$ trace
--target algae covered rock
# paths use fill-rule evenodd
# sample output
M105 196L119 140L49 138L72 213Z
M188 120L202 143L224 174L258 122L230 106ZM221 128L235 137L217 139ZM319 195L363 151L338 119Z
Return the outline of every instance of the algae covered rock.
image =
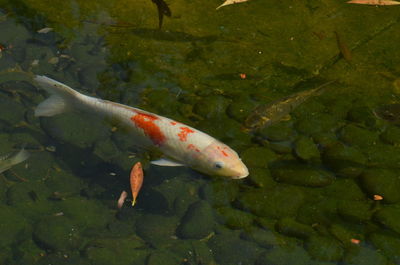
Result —
M243 123L254 107L255 103L247 99L243 99L238 101L236 100L228 106L227 111L228 116L233 119L241 123Z
M366 195L358 184L355 179L350 179L340 178L342 179L337 179L330 185L326 187L322 190L324 196L337 199L351 201L361 201L366 199Z
M174 241L173 237L175 236L176 229L180 220L175 217L169 217L161 215L152 214L148 214L139 218L136 222L136 231L139 236L147 243L154 247L159 248L171 245Z
M261 246L268 249L278 245L282 245L286 244L284 237L275 232L274 232L270 230L265 230L260 228L256 228L252 227L254 228L242 232L241 237L242 238L246 240L253 241L260 245Z
M45 117L40 120L42 129L51 137L61 142L66 142L72 144L81 148L86 148L90 146L94 143L103 139L107 138L110 134L110 129L101 122L103 121L94 119L88 115L77 115L73 113L67 113L52 117ZM87 127L89 119L90 121L90 126Z
M179 264L181 260L180 257L177 256L170 252L168 252L164 250L156 250L149 255L147 259L146 265L174 265Z
M381 209L374 213L374 219L382 225L390 229L395 232L399 233L400 235L400 221L399 223L400 217L400 206L396 205L386 205Z
M212 96L206 97L204 98L194 105L193 109L193 113L194 112L199 115L206 119L209 119L214 117L218 117L225 116L225 111L228 106L230 102L230 100L222 96L220 96L214 95L216 96Z
M299 137L295 142L294 153L295 151L296 156L303 160L307 161L309 160L313 161L317 161L320 157L320 153L317 147L311 138L305 137Z
M63 212L65 216L69 217L77 223L81 229L92 228L104 228L109 221L112 217L112 213L108 211L108 209L98 201L92 200L88 200L82 197L71 197L64 200L60 201L58 205L58 209Z
M177 231L179 236L183 238L188 238L199 239L203 238L207 236L212 232L213 232L214 222L213 210L212 209L208 202L204 201L199 201L194 203L190 206L182 219Z
M365 246L359 246L361 247L354 248L350 248L346 253L343 260L346 264L351 265L385 265L387 264L387 260L385 256L375 249L369 248Z
M260 188L270 188L276 186L277 183L274 181L272 177L269 169L265 168L252 168L250 174L247 178L248 181L253 185Z
M307 252L302 247L298 246L294 246L292 247L276 247L261 254L257 260L256 265L268 265L272 264L277 265L289 265L293 264L300 265L307 265L311 264L311 259Z
M351 201L341 200L338 204L338 212L340 216L341 216L346 220L350 222L357 222L355 223L364 222L370 220L372 213L372 208L371 204L367 201L366 200L362 201Z
M259 131L259 134L267 139L271 141L282 141L291 140L295 136L295 132L291 126L291 122L280 122L270 126L267 126Z
M321 236L316 235L309 238L306 243L306 248L308 252L314 259L322 261L339 261L343 256L344 252L339 241L338 241L333 238Z
M63 216L53 216L42 219L35 227L34 230L34 239L47 249L56 250L67 250L80 249L85 244L80 235L80 231L78 227L72 220L67 217Z
M246 149L241 155L241 156L245 164L249 167L267 167L269 163L273 162L277 159L277 155L272 151L266 147L253 147Z
M143 249L144 245L143 241L136 237L129 237L127 238L98 238L88 244L90 245L85 249L85 255L92 264L101 265L125 265L140 264L144 264L145 260L149 253L149 251Z
M273 189L250 189L243 192L241 196L237 198L239 206L243 209L252 213L258 216L265 217L279 218L287 216L295 216L299 208L303 203L305 199L305 196L301 190L295 187L291 186L278 186Z
M381 233L377 232L369 235L369 239L377 249L381 251L387 258L395 264L399 264L400 262L400 238L396 235L391 232L383 232Z
M212 205L217 207L224 206L228 205L235 200L239 193L239 188L235 183L218 180L206 184L201 187L200 192L201 197L205 200L211 202Z
M257 257L262 251L262 249L256 243L248 241L242 240L232 233L224 233L226 234L217 235L211 238L208 242L210 248L214 254L214 257L218 264L224 265L241 264L253 264Z
M322 187L331 184L334 180L333 174L325 170L308 165L290 161L284 163L283 162L278 166L274 167L272 170L272 174L275 180L279 182L289 183L290 184L303 186L314 187Z
M361 176L361 186L371 198L375 195L379 195L383 197L383 201L389 203L394 203L400 201L400 192L399 194L400 186L400 179L398 173L392 170L379 168L372 168L363 172Z
M375 145L379 140L378 134L376 132L365 129L351 124L349 124L342 128L341 132L340 133L340 139L346 143L352 146L362 146Z
M30 236L29 230L31 229L26 219L20 215L11 207L3 205L0 205L0 233L1 237L0 244L0 248L3 248L13 243L18 240L24 239L28 235Z
M285 235L305 239L309 237L314 234L315 234L315 232L311 226L300 223L295 220L291 218L282 218L276 223L276 227L277 231Z
M233 208L227 207L224 207L217 209L218 214L219 213L221 221L223 224L232 229L239 229L248 227L252 225L253 220L253 216L250 214Z
M391 125L392 126L388 126L384 132L380 135L380 139L385 142L389 144L396 145L400 145L400 127Z
M330 146L324 151L323 156L323 161L325 165L335 171L338 175L346 177L356 177L361 173L367 162L367 159L363 153L356 148L347 146L340 144L335 144L337 145Z

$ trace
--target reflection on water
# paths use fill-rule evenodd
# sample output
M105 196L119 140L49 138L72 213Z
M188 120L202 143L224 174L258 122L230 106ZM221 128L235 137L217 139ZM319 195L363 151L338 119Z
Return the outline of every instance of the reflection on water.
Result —
M399 96L397 84L399 59L396 44L400 42L398 16L394 9L356 9L339 3L268 3L252 1L245 5L232 5L215 12L215 3L167 2L175 15L164 22L162 31L154 28L154 20L158 17L152 1L121 1L111 6L109 2L66 1L46 5L37 1L20 0L18 8L12 0L6 3L0 13L0 134L1 154L20 150L23 146L31 154L29 158L0 174L0 264L7 264L242 264L375 264L400 264L400 181L398 175L400 164L400 130L397 121ZM250 172L249 178L236 181L205 176L187 168L169 168L150 166L148 162L158 154L137 149L131 136L116 124L110 125L91 116L71 113L49 118L34 118L33 108L47 96L31 82L32 73L51 76L88 94L139 107L189 124L222 140L239 151ZM242 129L255 106L265 106L295 93L306 93L316 86L303 86L315 80L339 80L331 89L310 98L286 112L288 118L278 117L274 123L259 129L254 135ZM116 205L122 190L129 190L129 169L138 161L142 162L145 174L142 190L134 209L128 201L119 211ZM334 30L339 31L352 53L352 63L339 59ZM391 80L385 80L379 73L390 73ZM363 24L353 23L361 14Z

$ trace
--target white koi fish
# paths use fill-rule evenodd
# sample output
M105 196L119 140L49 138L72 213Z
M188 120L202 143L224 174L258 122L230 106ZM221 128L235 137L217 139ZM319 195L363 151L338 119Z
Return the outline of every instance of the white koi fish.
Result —
M44 76L36 76L35 81L44 89L52 95L50 97L38 105L35 111L35 116L52 116L70 110L75 110L89 112L99 116L116 120L129 129L133 139L138 146L146 148L155 147L167 157L156 161L152 161L153 164L164 166L187 166L206 174L223 176L238 179L246 177L249 173L247 168L241 160L236 152L226 145L214 138L202 132L191 127L173 120L136 108L84 95L61 83Z

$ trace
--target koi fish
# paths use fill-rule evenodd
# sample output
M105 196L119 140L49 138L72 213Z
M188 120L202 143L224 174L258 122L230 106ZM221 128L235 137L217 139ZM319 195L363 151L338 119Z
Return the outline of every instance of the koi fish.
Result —
M34 79L38 84L42 88L51 94L49 98L39 104L35 110L35 116L51 116L59 114L69 110L89 112L97 116L117 121L128 129L133 141L140 147L147 148L155 148L162 152L166 158L162 158L150 163L161 166L186 166L209 175L217 175L237 179L246 177L249 173L247 168L241 160L236 152L223 143L212 137L192 127L159 115L136 108L105 100L84 95L66 85L44 76L36 76Z
M140 162L138 162L132 167L130 175L130 182L132 195L133 199L132 202L132 206L134 206L136 202L136 199L141 188L143 181L144 174L143 171L142 166Z
M18 153L14 154L8 154L1 157L0 158L0 173L1 173L9 169L13 166L22 162L29 158L30 155L23 147Z

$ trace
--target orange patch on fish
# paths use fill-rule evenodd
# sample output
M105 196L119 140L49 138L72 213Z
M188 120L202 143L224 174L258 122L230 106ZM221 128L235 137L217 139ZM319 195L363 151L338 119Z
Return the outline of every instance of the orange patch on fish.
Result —
M197 151L195 152L200 152L200 151L195 145L191 144L190 143L187 147L187 149Z
M155 116L150 114L149 114L136 111L137 114L131 117L131 119L135 124L139 128L143 129L144 133L151 139L154 144L159 146L164 143L166 139L160 128L155 122L159 118Z
M223 155L226 157L230 156L227 154L229 153L226 153L223 149L227 149L228 148L224 147L222 150L221 147L218 146L217 149L220 150L220 151L222 154Z
M171 121L170 124L174 126L178 123L177 122Z
M180 133L178 133L178 138L179 136L180 141L187 141L187 136L189 133L193 133L196 132L187 127L180 127Z
M141 188L142 187L143 179L144 176L142 166L140 162L138 162L132 167L130 175L130 182L133 200L132 202L132 206L134 206L136 202L136 199Z

